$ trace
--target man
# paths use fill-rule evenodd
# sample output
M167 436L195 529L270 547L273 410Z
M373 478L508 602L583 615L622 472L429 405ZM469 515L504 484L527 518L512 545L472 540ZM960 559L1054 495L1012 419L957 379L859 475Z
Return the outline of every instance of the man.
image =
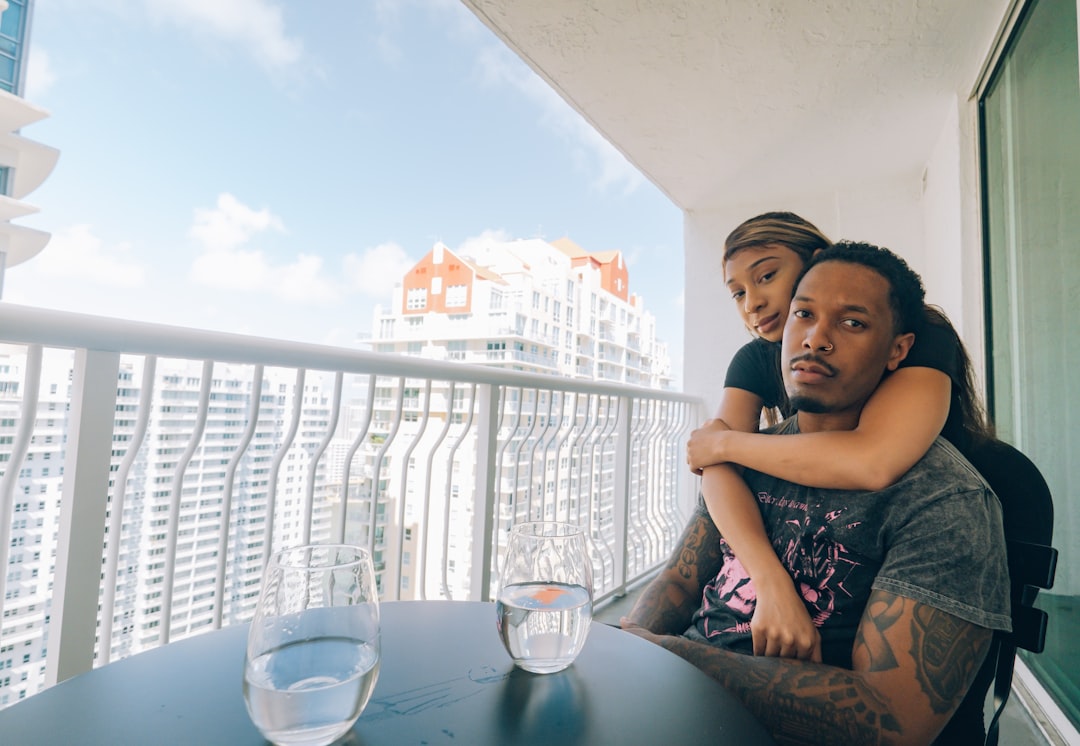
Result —
M698 508L666 568L645 590L621 626L686 658L737 694L781 743L930 743L959 705L984 659L994 629L1009 629L1008 580L999 503L975 471L947 442L939 438L924 458L893 486L875 493L807 488L749 470L743 475L756 497L775 549L806 602L822 637L823 663L751 655L749 625L755 598L748 576L721 539L703 505ZM782 357L785 386L798 414L773 429L780 434L855 428L863 405L887 371L893 370L908 352L922 318L923 289L917 276L893 253L868 245L843 244L817 254L798 283L783 336Z

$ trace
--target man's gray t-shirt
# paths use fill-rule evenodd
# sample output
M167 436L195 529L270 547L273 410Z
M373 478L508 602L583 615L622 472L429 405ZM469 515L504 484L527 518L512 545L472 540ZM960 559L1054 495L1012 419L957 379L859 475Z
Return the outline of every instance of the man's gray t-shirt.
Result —
M918 601L984 628L1010 630L1009 585L1000 503L972 466L945 440L939 437L924 457L894 485L879 492L835 490L804 487L751 470L744 471L745 480L758 501L771 542L821 632L824 663L850 668L854 636L872 588L882 590ZM705 589L701 606L686 636L741 652L752 653L750 623L757 600L750 577L722 540L724 559L721 570ZM784 434L798 433L795 416L773 429ZM706 511L702 501L697 510Z

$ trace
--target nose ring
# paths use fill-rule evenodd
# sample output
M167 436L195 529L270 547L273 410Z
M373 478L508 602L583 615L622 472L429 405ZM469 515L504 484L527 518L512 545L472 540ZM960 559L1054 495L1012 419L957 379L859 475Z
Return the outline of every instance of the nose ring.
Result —
M831 344L826 345L821 348L823 352L831 352L834 348L833 344L829 343Z

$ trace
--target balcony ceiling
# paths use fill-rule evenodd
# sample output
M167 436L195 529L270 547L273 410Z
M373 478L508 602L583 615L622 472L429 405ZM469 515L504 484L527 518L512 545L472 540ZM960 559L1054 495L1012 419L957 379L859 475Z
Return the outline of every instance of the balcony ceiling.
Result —
M497 35L681 208L691 210L760 202L826 189L858 189L860 185L910 178L915 185L951 111L971 93L1009 5L1007 0L592 0L463 0Z

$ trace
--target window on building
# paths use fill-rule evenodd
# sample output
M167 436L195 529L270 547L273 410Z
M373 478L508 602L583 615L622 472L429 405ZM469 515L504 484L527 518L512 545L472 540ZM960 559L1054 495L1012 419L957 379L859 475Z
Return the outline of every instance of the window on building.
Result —
M466 358L467 346L467 340L449 340L447 343L447 350L448 358L452 360L463 360Z
M467 305L468 295L468 285L460 284L462 285L451 285L447 287L446 298L446 307L451 308L463 307Z
M504 293L499 288L491 288L490 301L489 306L490 310L502 310L504 305Z
M407 294L406 308L409 310L417 310L427 308L427 289L423 287L419 288L412 288L408 289Z

